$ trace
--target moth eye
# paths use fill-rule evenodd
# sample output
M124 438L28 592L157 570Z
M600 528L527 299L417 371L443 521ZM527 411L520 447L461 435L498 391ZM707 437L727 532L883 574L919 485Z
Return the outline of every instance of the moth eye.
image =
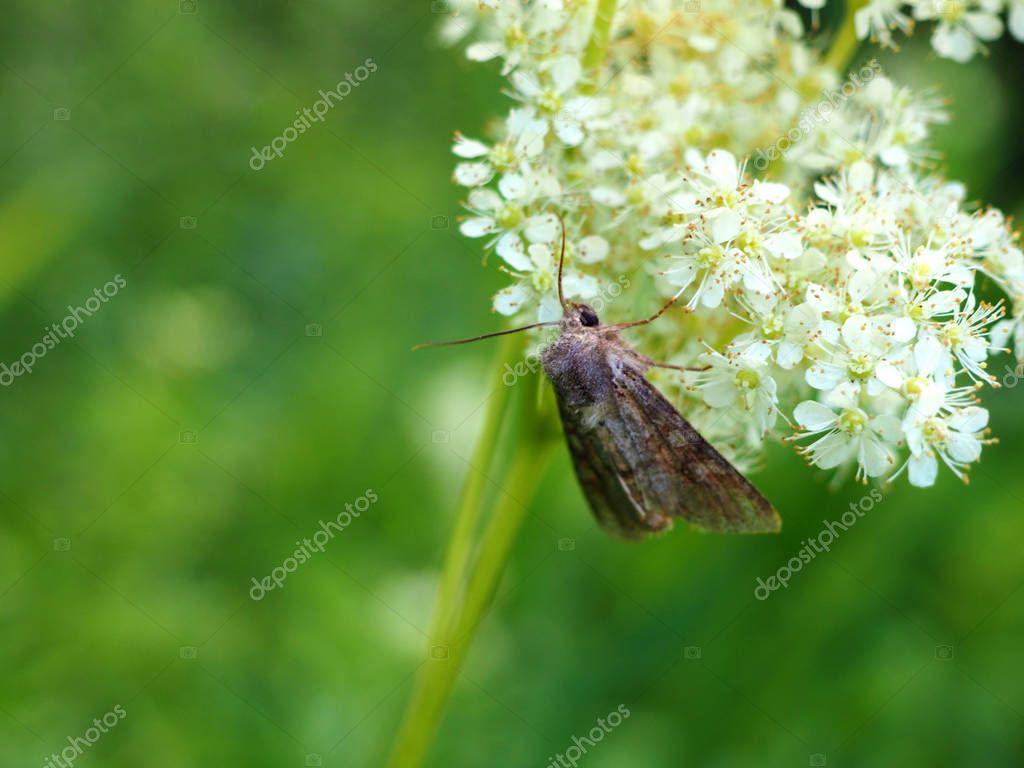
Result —
M596 313L588 307L581 307L579 314L579 319L582 325L588 327L593 327L599 325L599 319Z

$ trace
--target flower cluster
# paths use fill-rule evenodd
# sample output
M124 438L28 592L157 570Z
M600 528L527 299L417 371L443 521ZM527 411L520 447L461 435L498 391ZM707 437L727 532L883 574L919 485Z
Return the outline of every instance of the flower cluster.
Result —
M608 307L615 320L636 319L678 292L680 304L635 339L644 352L668 362L708 367L689 376L663 372L659 384L680 398L688 419L743 467L756 460L765 442L785 434L817 468L849 471L864 479L906 475L914 486L932 485L941 462L961 478L987 441L987 412L977 404L977 390L995 383L986 361L1007 345L1024 359L1024 257L1003 214L966 206L964 187L927 172L929 126L946 118L936 101L895 85L872 64L827 112L819 107L840 89L842 74L824 65L806 38L800 17L777 2L637 0L619 5L602 48L593 2L485 0L445 25L448 40L472 36L467 55L474 60L498 60L515 104L490 137L455 135L456 182L468 190L462 232L492 248L514 281L493 298L496 312L530 321L558 318L556 275L561 215L567 230L565 295L583 301L627 273L635 289ZM743 159L785 137L788 146L752 178Z
M912 0L906 3L895 0L870 0L862 3L855 16L857 36L862 39L869 37L884 46L895 47L893 31L898 30L905 34L912 33L916 21L933 23L931 46L940 56L961 62L969 61L977 53L986 51L985 43L998 39L1004 32L1004 14L1006 18L1005 25L1016 39L1024 42L1024 0ZM818 9L824 6L826 0L799 0L805 7Z

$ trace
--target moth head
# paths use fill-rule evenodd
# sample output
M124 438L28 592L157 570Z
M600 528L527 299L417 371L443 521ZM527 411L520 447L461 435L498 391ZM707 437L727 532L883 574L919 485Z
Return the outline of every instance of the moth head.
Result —
M584 327L597 327L600 323L599 318L595 310L588 305L579 303L571 303L566 316L573 324L577 324Z

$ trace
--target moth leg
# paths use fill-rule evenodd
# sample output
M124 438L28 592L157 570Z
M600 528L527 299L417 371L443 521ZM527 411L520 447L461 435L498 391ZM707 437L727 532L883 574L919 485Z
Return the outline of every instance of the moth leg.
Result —
M697 366L682 366L649 360L649 364L653 367L656 367L683 371L700 372L709 370L712 366L711 365Z

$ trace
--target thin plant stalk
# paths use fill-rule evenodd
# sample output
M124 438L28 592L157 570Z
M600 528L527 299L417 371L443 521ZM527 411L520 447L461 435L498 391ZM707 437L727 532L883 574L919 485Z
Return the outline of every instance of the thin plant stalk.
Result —
M388 763L389 768L415 768L421 765L439 724L446 703L476 631L493 597L529 502L537 486L553 443L549 408L539 407L534 391L541 378L536 374L521 380L514 386L516 397L509 397L513 388L505 386L498 376L460 501L442 573L429 636L432 648L420 672ZM523 343L513 340L503 345L496 370L504 370L503 363L522 359ZM484 506L487 484L496 485L486 525L477 545L474 538ZM496 466L495 458L503 431L511 444L510 456Z
M824 58L824 63L828 66L841 74L845 72L860 45L860 41L857 37L855 20L856 12L866 5L869 0L847 0L845 12L842 24L837 31L830 47Z

